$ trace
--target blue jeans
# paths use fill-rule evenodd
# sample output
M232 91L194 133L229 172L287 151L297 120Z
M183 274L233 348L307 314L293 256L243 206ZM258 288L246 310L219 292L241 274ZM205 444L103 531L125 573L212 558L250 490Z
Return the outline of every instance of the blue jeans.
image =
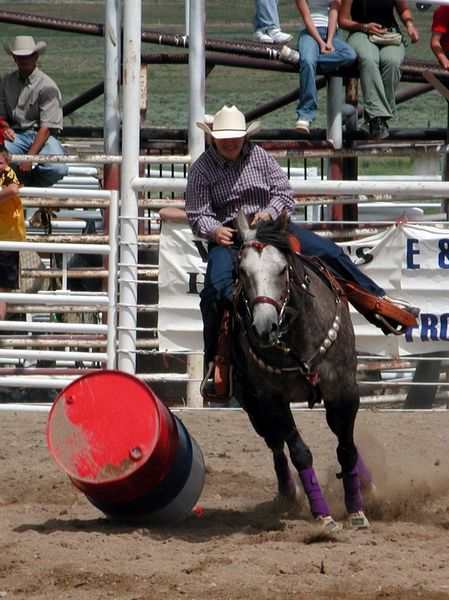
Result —
M258 31L260 30L265 31L272 28L280 28L280 24L278 12L278 0L255 0L255 8L256 12L253 21L254 31Z
M333 40L335 51L331 53L320 53L319 46L315 39L305 29L300 32L298 43L298 48L300 55L300 75L299 102L297 106L297 112L298 118L312 122L316 119L317 109L316 73L318 65L322 73L328 73L334 71L340 67L353 63L356 58L356 54L354 50L336 34ZM325 40L327 36L327 27L318 27L317 29L322 39Z
M203 319L204 345L204 359L206 365L213 361L216 353L220 326L224 308L231 298L236 278L236 262L239 249L237 245L228 248L210 242L208 250L208 260L203 289L200 294L200 307ZM289 229L299 240L301 244L301 252L306 256L318 256L328 268L338 277L355 283L365 290L381 297L385 295L385 291L359 269L337 244L332 241L300 227L293 223L289 223Z
M44 164L38 164L33 168L29 177L23 178L20 172L16 172L19 180L29 186L42 187L51 186L64 177L68 171L67 166L63 163L46 163ZM16 132L14 141L5 141L5 148L12 154L27 154L33 143L36 137L37 132L33 130ZM44 155L50 154L59 155L64 155L64 151L56 137L50 136L41 150L39 154Z

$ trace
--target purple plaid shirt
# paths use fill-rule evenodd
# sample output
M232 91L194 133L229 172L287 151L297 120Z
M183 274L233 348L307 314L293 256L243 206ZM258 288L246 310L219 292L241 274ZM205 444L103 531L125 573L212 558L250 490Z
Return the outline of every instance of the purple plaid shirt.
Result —
M192 165L188 176L185 207L190 225L195 235L204 238L213 239L213 235L218 226L229 224L236 217L240 208L247 215L266 210L274 220L279 217L283 208L287 208L290 215L294 204L291 187L287 177L275 160L262 148L247 141L239 158L234 162L228 161L218 153L214 146L210 146Z

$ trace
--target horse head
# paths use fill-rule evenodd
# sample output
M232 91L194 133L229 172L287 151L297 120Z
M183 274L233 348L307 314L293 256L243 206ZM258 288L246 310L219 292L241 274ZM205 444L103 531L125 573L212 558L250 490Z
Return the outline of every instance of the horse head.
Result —
M251 331L257 343L263 347L273 346L278 340L282 321L289 296L289 265L285 254L275 240L287 240L287 215L283 215L277 222L261 222L256 229L250 227L246 215L240 210L237 219L237 227L242 241L242 245L238 260L239 280L250 321ZM288 240L284 246L288 248Z

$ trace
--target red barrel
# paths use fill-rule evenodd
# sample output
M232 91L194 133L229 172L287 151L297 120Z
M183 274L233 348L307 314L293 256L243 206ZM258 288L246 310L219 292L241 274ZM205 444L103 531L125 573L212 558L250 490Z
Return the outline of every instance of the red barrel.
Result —
M184 516L191 510L198 499L204 483L204 461L200 450L183 425L148 386L132 375L117 371L104 371L85 375L70 384L58 395L50 412L47 427L47 442L52 456L76 487L84 493L92 503L110 517L169 520Z

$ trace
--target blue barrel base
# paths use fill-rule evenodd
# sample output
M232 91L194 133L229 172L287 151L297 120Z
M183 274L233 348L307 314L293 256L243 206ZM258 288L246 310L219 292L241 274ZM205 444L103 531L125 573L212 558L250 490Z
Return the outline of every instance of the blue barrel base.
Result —
M122 502L114 501L109 502L101 501L87 496L88 500L95 506L104 513L107 518L119 522L142 524L156 524L179 520L187 516L192 510L201 494L205 477L205 469L204 460L200 449L195 440L190 436L182 422L174 415L179 437L179 441L175 459L170 470L161 482L148 492L135 499Z

